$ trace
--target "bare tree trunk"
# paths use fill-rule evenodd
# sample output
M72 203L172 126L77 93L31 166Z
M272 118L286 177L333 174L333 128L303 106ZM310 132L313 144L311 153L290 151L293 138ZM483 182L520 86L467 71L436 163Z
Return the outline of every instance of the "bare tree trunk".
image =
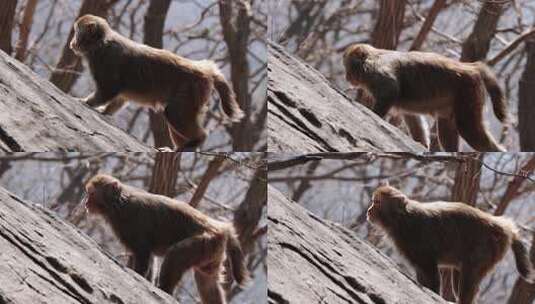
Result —
M455 202L461 202L466 203L472 206L475 206L479 189L482 165L481 161L476 160L481 160L485 154L475 153L468 153L476 159L468 159L464 162L458 164L456 172L454 185L452 191L451 200ZM440 271L441 277L441 294L443 298L449 301L455 301L455 299L452 287L452 278L453 274L452 270L446 270L444 269Z
M245 197L234 213L234 226L238 235L244 256L247 256L252 249L258 237L263 233L267 233L266 227L258 228L258 225L262 216L264 207L267 206L267 167L265 163L257 168ZM227 277L227 281L223 284L223 288L227 291L227 297L230 299L237 294L238 290L235 288L231 290L233 280L232 277ZM225 266L228 270L231 265L227 259Z
M446 4L446 0L435 0L421 28L416 37L411 45L410 49L411 51L415 50L419 50L423 44L428 34L432 28L434 22L439 14Z
M312 187L310 180L305 180L301 181L292 195L292 200L298 203L300 199L307 190ZM309 166L307 167L305 175L309 176L313 176L320 163L319 161L314 161L316 162L311 162Z
M164 195L171 197L175 197L175 187L180 167L181 153L173 152L156 152L155 162L153 167L149 189L149 192Z
M403 23L405 12L406 0L393 1L387 0L380 0L379 17L371 36L372 45L373 45L379 48L388 49L395 49L398 44L400 35L403 28Z
M17 4L17 0L4 0L1 6L0 13L0 48L10 56L12 52L12 47L11 42L12 38L13 24Z
M11 169L12 166L10 161L8 160L1 160L0 163L0 178L7 172Z
M19 39L16 46L15 51L15 58L22 62L25 60L27 52L27 47L28 39L31 29L33 22L33 18L37 3L37 0L28 0L24 9L24 13L22 22L20 26L20 30Z
M59 60L55 68L50 77L50 81L54 84L61 90L65 92L69 92L72 86L78 78L80 73L82 70L82 65L80 57L76 56L70 48L69 44L74 34L72 27L71 29ZM93 0L84 0L79 10L78 17L80 17L86 14L91 14L103 17L105 17L109 8L119 0L101 0L97 1Z
M523 193L520 190L521 187L527 179L521 176L515 176L508 184L504 194L501 199L494 213L494 215L500 216L503 215L510 202L517 197ZM521 167L520 173L524 175L532 174L535 169L535 156L533 156Z
M252 141L252 135L251 128L255 127L251 122L251 97L249 91L249 64L247 58L249 37L250 33L250 23L252 16L250 5L250 0L241 0L237 1L219 0L220 20L223 30L223 34L225 42L229 51L231 67L231 78L234 90L239 104L245 115L241 122L233 125L231 131L233 142L233 151L252 151L254 144ZM233 12L235 7L237 8L236 17L233 19Z
M267 166L264 164L257 168L244 199L237 209L234 214L234 225L238 233L242 249L246 253L250 252L253 246L255 240L254 235L257 229L258 224L261 218L263 209L267 204Z
M467 159L463 162L458 164L456 172L454 185L452 190L451 199L453 201L466 203L472 206L475 206L479 189L482 165L481 161L484 157L484 153L464 153L465 156L471 156L475 159Z
M286 29L279 39L277 43L283 43L288 40L295 37L297 45L301 45L313 28L321 13L328 1L324 0L322 1L292 1L291 4L295 9L297 15L292 22Z
M209 163L207 168L201 180L196 189L194 194L189 203L192 206L196 208L198 207L200 201L206 192L209 184L215 176L216 177L219 170L224 163L225 159L226 159L224 155L216 155L214 159Z
M526 41L526 53L527 61L519 83L519 88L518 93L519 97L518 104L518 124L520 147L520 151L535 151L535 128L533 128L533 117L535 117L535 47L535 38L531 38Z
M479 13L478 17L471 33L467 39L463 43L462 48L461 61L466 62L471 62L481 60L485 58L489 50L491 41L494 36L499 19L503 12L504 2L496 1L485 1Z
M144 35L143 42L146 44L156 48L163 48L163 32L165 21L170 5L171 0L152 0L150 3L145 16L144 31ZM155 147L171 147L173 146L170 139L166 122L162 113L157 113L149 109L149 116L150 126L153 136Z

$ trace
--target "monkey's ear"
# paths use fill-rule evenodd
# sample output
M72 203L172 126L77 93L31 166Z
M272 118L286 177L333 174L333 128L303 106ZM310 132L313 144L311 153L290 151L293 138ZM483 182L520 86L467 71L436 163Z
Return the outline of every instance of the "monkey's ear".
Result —
M408 197L403 194L399 195L398 195L392 198L399 202L399 205L403 206L407 205L408 201Z
M379 187L386 186L390 186L389 183L389 181L387 180L381 180L379 183Z

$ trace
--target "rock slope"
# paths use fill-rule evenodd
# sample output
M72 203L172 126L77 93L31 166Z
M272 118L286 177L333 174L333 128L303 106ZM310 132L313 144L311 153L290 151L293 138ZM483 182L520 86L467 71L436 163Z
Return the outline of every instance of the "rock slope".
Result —
M135 303L176 303L176 301L134 272L122 266L102 251L94 241L71 225L63 221L47 209L23 201L0 187L0 303L13 304L46 303L64 304L69 303L101 304L110 303L120 304Z
M278 190L271 187L268 190L269 203L268 216L269 225L268 252L268 303L320 303L324 304L339 303L421 304L446 303L437 295L419 285L400 271L393 262L366 242L357 238L353 232L333 223L321 219L313 215L300 206L284 197Z
M50 151L134 151L151 151L151 149L107 121L105 117L73 98L63 93L51 83L41 78L27 67L0 50L0 151L10 152L25 151L33 152Z
M372 152L385 151L424 152L424 147L418 144L400 130L385 121L357 102L350 101L347 97L316 70L284 51L282 47L269 41L268 48L268 148L269 152L297 152L301 153L326 151L333 152L363 151Z

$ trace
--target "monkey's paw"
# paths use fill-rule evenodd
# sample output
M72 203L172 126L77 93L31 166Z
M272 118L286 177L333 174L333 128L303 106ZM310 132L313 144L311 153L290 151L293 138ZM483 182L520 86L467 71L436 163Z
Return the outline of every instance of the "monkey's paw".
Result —
M173 150L169 147L157 147L156 149L160 152L174 152L174 150Z

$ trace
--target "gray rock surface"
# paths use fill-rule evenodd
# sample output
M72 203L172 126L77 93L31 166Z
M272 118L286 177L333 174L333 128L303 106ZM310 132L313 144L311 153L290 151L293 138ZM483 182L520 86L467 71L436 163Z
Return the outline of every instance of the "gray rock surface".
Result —
M269 41L268 46L268 148L269 152L297 152L302 153L328 151L332 152L367 151L372 152L385 151L424 152L424 147L418 144L400 130L380 118L371 111L359 103L350 101L341 91L332 85L325 77L308 65L284 51L282 47Z
M51 83L37 75L26 66L0 50L0 151L28 151L32 152L49 151L131 151L149 151L153 150L140 142L117 127L106 121L105 117L73 98L63 93Z
M33 304L42 303L53 304L76 303L116 303L130 304L147 303L177 303L175 300L132 271L122 266L102 251L94 241L71 225L63 221L47 209L23 201L0 187L0 303L21 304Z
M354 233L337 224L320 219L286 198L275 188L269 186L268 193L269 202L268 215L269 227L268 250L268 303L320 303L324 304L339 303L424 304L447 303L437 295L419 285L400 271L394 263L369 244L357 238Z

